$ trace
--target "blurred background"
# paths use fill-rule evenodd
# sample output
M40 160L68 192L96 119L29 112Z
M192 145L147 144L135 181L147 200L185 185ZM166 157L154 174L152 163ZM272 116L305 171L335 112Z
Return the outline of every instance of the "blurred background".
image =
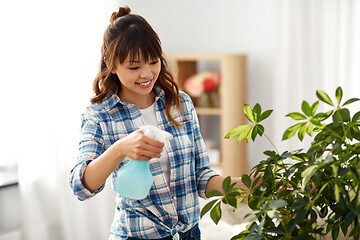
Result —
M0 1L0 110L0 240L31 239L37 240L78 239L107 239L114 210L114 191L107 185L104 191L94 198L84 202L77 201L68 185L69 173L76 161L81 114L92 96L92 82L98 70L103 33L109 22L110 14L121 6L128 5L134 13L144 16L161 38L164 54L240 54L246 56L246 103L252 106L259 102L264 109L274 109L272 116L264 122L265 130L280 152L290 149L297 149L310 142L309 138L300 144L295 141L281 141L283 131L294 123L283 116L290 112L299 111L303 99L311 103L316 101L316 90L323 90L333 96L338 85L343 88L345 98L359 97L360 87L360 1L354 0L202 0L137 0L119 1L71 0L53 1L39 0L27 1L23 0L11 1ZM266 139L260 139L247 145L247 164L249 169L263 159L263 151L273 148ZM204 121L203 133L212 137L213 123Z

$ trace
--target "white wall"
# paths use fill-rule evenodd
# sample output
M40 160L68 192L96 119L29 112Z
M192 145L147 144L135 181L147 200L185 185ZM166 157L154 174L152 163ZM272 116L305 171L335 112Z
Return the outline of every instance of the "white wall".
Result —
M145 17L159 35L162 42L164 53L236 53L248 55L248 84L247 88L248 94L248 104L253 105L258 102L266 109L273 108L272 92L273 88L276 53L278 38L278 28L277 24L278 10L276 0L225 0L221 1L215 0L184 0L180 1L166 0L125 0L113 2L113 9L127 5L131 8L133 13L139 14ZM249 164L251 168L263 157L262 151L272 148L265 139L260 139L248 145L249 153ZM271 127L271 118L263 124ZM267 133L271 135L271 129L266 129ZM235 111L242 111L242 109L235 109Z

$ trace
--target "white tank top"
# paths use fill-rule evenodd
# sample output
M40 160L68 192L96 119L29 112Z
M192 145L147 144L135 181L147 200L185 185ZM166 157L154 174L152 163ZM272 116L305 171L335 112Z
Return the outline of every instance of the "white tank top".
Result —
M149 107L144 109L140 109L140 111L144 119L146 125L147 124L152 125L158 127L156 116L155 107L155 102ZM162 153L161 154L160 160L161 166L165 175L165 178L166 182L168 185L169 187L170 181L170 164L168 155L166 150L164 146Z

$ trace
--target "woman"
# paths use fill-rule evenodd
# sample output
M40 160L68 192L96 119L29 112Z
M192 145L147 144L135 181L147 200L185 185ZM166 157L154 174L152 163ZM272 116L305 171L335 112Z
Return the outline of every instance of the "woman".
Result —
M133 200L117 194L115 213L109 239L200 239L200 231L198 227L200 211L198 196L205 198L205 193L215 189L221 191L223 178L210 169L209 158L200 131L196 112L189 96L179 90L167 67L163 54L160 41L156 33L142 16L131 14L129 7L120 7L118 12L113 13L109 25L104 34L100 70L95 79L93 87L95 94L90 105L82 116L82 127L78 161L70 174L70 185L78 199L84 200L93 196L101 191L107 178L112 174L113 186L116 179L116 172L131 159L149 161L154 182L150 191L146 198L141 200ZM171 133L173 137L168 148L163 148L163 143L145 136L139 128L147 123Z

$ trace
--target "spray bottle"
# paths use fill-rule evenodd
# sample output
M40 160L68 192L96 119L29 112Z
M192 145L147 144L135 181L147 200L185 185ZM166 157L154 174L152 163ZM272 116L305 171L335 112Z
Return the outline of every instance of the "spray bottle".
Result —
M122 196L132 199L138 200L143 199L147 196L153 183L153 177L150 170L150 166L149 161L143 161L131 159L126 165L122 167L118 170L117 175L115 186L115 190ZM171 140L173 136L169 133L154 126L150 125L145 125L140 128L146 136L150 137L159 141L163 142L165 145L168 144L168 140Z

